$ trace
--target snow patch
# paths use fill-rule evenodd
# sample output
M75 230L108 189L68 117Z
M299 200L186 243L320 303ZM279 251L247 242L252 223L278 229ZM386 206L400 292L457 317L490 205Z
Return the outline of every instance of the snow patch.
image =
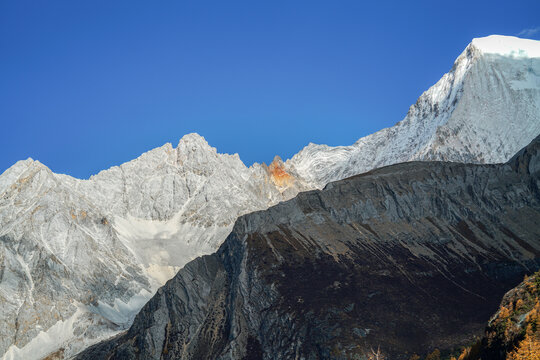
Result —
M19 348L15 345L11 345L8 350L4 355L2 360L38 359L42 358L62 348L74 335L74 325L79 317L84 313L84 309L78 308L76 312L69 318L64 321L60 320L52 326L46 331L42 331L27 344L23 347Z
M504 56L508 56L518 58L540 58L540 42L538 41L509 36L495 35L473 39L472 44L475 47L485 54L496 54Z
M98 301L98 306L89 306L88 310L96 314L100 315L123 328L130 326L135 316L144 305L154 294L143 289L137 294L129 299L127 303L119 299L115 299L113 306L111 306L101 301Z
M201 227L179 222L180 213L169 220L163 221L142 219L131 216L125 218L116 217L114 221L114 227L121 241L139 260L144 265L147 274L155 281L153 285L154 291L175 275L177 271L187 263L199 256L211 253L216 250L216 245L213 240L217 238L225 238L232 229L232 226L217 226Z

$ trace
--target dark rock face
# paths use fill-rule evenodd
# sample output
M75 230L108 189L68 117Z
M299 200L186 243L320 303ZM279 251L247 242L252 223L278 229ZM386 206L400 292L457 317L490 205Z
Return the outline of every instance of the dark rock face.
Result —
M241 217L218 253L193 260L163 287L139 313L132 327L123 335L90 348L78 357L84 359L362 359L371 348L379 349L393 359L408 358L412 352L422 353L432 348L451 349L482 333L485 323L496 310L503 294L522 280L523 274L540 268L540 163L538 138L506 165L471 165L435 162L431 163L413 162L386 167L328 185L324 190L307 192L267 210Z

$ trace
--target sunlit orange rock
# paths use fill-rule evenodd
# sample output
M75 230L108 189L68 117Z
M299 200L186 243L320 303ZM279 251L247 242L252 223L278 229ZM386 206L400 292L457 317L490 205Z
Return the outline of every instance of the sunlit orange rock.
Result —
M272 162L268 167L268 171L271 178L274 183L277 187L289 187L293 185L295 180L294 177L289 174L284 168L284 164L279 156L275 156L274 160Z

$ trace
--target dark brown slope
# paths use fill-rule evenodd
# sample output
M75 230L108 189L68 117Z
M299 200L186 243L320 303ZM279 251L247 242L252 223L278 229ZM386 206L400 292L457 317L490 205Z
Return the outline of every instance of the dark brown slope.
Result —
M412 162L391 166L330 184L322 191L307 192L270 209L241 217L218 253L194 260L169 281L139 313L129 331L115 339L96 345L80 355L80 359L110 358L115 359L358 359L372 348L379 348L392 359L408 358L409 354L435 348L450 349L470 341L473 335L481 334L487 320L496 309L503 294L521 280L524 273L538 270L540 263L540 197L539 192L540 142L538 138L506 165L471 165L435 162L431 163Z

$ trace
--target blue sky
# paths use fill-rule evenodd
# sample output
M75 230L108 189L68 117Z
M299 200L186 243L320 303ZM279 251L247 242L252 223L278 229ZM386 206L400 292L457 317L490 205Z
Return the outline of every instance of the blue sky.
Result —
M519 35L540 40L540 1L375 1L158 1L0 1L0 173L18 160L30 157L40 160L54 171L85 178L101 170L135 158L143 152L168 142L175 146L183 134L197 131L221 152L238 153L245 163L270 162L276 154L286 159L310 142L343 145L400 121L418 96L450 69L453 62L472 38L494 34Z

